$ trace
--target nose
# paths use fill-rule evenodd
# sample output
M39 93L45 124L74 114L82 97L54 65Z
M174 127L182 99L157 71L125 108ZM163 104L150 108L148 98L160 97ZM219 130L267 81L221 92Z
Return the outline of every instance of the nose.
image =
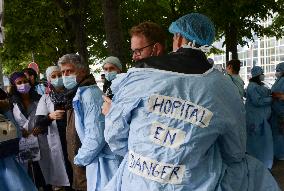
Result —
M68 76L69 74L69 72L67 71L62 71L62 76Z
M139 56L138 56L134 53L133 52L132 58L135 62L139 60Z

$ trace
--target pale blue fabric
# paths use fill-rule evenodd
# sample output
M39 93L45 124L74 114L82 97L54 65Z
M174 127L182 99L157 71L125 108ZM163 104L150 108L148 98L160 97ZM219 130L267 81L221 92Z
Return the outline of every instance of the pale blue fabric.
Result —
M178 19L170 25L169 30L170 33L174 34L178 33L188 40L192 41L194 40L197 44L202 45L210 45L213 43L215 35L215 29L214 25L210 20L209 18L204 15L197 13L192 13L183 16Z
M37 191L37 190L31 179L30 179L28 175L20 164L15 160L15 156L12 156L0 159L0 190L3 191Z
M276 100L274 100L272 104L271 126L272 128L274 144L274 154L277 159L284 159L284 135L281 131L279 122L282 120L284 120L284 101ZM282 78L277 79L271 89L272 93L275 92L279 92L284 93L284 77L280 77Z
M73 105L75 113L75 126L79 137L82 144L77 154L74 159L74 164L82 166L86 166L87 188L88 191L100 191L107 183L112 177L119 165L119 161L118 157L113 154L106 143L104 139L104 117L101 112L101 107L103 103L102 95L103 95L102 91L95 85L89 86L79 87L75 96L73 100Z
M7 191L35 191L37 190L35 186L30 178L22 166L15 160L16 156L8 156L10 157L2 158L0 160L0 190ZM19 128L16 123L12 114L11 111L8 111L3 114L16 125L18 132L17 131L19 137L20 135Z
M232 81L237 88L239 92L239 94L242 98L243 97L245 96L244 83L244 82L239 75L235 74L231 75L229 74L225 75Z
M263 162L267 168L271 169L273 164L273 159L274 155L273 150L273 141L271 127L269 121L271 114L271 109L272 99L270 90L265 87L254 82L250 82L247 88L246 101L245 107L246 109L246 114L247 136L247 152L251 155Z
M45 93L45 86L44 85L40 83L41 84L36 85L35 88L36 92L40 95L44 95Z
M114 95L110 111L106 117L105 137L112 151L122 156L126 155L117 172L113 178L105 188L104 191L123 191L127 190L154 191L162 190L167 191L243 191L276 191L280 190L270 173L258 160L246 155L246 140L245 109L237 90L225 76L214 68L201 75L188 75L147 68L135 68L130 70L125 74L119 75L113 82L112 88ZM171 136L161 137L161 133L168 128L178 132L185 133L183 138L176 139L173 132ZM201 120L209 115L208 109L213 114L211 120L207 123ZM177 114L176 118L172 117L178 107L182 115ZM191 123L181 119L176 119L182 116L191 119ZM207 109L203 115L199 112L201 107ZM163 125L153 129L157 122ZM181 144L173 149L168 146ZM156 97L156 105L152 105ZM161 97L164 101L157 102ZM138 172L145 173L142 177ZM181 107L180 103L187 104ZM189 108L195 108L189 112Z
M251 70L251 76L254 77L258 76L262 74L263 74L263 69L259 66L254 66Z

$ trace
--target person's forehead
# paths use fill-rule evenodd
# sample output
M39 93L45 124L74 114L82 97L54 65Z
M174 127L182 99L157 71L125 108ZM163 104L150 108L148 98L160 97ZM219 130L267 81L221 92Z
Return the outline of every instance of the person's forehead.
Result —
M52 75L56 75L61 74L61 71L57 70L54 71L50 74Z
M75 70L75 65L70 63L64 63L66 64L62 64L60 68L61 68L61 72L63 70L73 70L71 69Z
M115 67L117 66L111 63L107 63L102 67L105 68Z
M20 77L16 79L15 82L16 83L20 81L23 81L28 80L24 77Z
M143 35L133 35L131 38L131 48L134 49L140 48L147 45L148 43L148 42L147 38Z

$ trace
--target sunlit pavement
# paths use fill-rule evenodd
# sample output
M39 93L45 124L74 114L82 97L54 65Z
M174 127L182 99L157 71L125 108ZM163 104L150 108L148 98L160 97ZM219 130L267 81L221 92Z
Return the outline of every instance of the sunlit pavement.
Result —
M274 164L272 169L272 173L275 178L277 181L282 190L284 191L284 162L283 160L281 161L274 161Z

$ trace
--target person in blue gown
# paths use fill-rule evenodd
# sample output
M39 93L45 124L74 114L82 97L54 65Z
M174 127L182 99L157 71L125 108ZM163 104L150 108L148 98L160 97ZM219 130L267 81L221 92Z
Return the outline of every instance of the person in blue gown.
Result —
M269 121L271 114L271 106L272 102L271 91L267 88L266 88L262 82L264 80L264 76L262 68L258 66L252 67L251 73L252 77L247 88L245 108L246 108L246 115L247 137L247 152L251 155L263 162L267 168L271 169L273 164L273 156L274 158L273 149L273 141L271 127Z

